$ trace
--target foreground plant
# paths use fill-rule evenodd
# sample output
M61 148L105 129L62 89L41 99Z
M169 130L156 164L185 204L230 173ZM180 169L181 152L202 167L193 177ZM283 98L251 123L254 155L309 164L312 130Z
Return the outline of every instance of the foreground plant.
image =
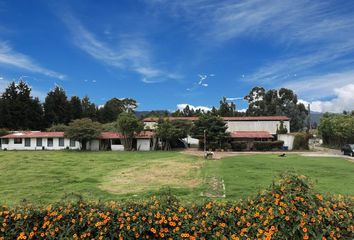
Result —
M281 239L354 239L354 223L353 219L354 199L341 197L325 197L314 192L307 178L293 174L283 174L278 182L273 184L265 191L250 199L236 203L232 202L225 203L210 201L200 204L182 205L174 196L168 196L158 199L154 198L145 202L131 202L117 203L113 202L105 204L78 202L74 204L69 204L50 206L46 208L26 207L10 208L3 206L0 211L0 239L122 239Z

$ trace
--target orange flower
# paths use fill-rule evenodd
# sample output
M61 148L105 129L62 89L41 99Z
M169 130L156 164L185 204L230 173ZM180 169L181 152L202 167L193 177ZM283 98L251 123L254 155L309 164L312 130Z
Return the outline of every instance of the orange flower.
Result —
M307 233L306 232L308 231L307 228L303 228L303 232Z

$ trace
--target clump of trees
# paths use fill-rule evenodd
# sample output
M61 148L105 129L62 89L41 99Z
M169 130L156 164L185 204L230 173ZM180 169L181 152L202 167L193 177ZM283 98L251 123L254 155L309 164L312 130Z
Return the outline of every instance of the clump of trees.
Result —
M88 118L84 118L82 119L78 119L71 122L69 124L65 132L65 137L69 138L76 141L79 141L81 145L81 150L86 150L86 146L88 142L99 137L102 131L101 124L97 122L95 122Z
M131 112L123 112L118 116L117 125L117 131L121 133L123 136L123 140L124 150L129 151L133 150L133 140L134 136L140 133L144 128L144 126L142 122L138 120L136 116Z
M247 96L243 97L249 104L246 114L248 116L270 116L283 115L288 117L291 119L290 124L290 128L292 132L300 131L303 130L306 125L306 120L308 116L308 112L304 104L298 102L297 96L291 89L282 88L278 90L274 89L271 89L267 91L262 87L254 87Z
M196 121L191 129L191 136L194 138L199 139L200 147L204 147L204 132L205 130L206 144L206 149L229 149L230 145L228 142L230 135L227 131L227 125L225 121L220 117L206 114L202 116Z
M350 143L354 143L354 115L344 114L333 114L327 113L322 116L318 128L319 133L322 137L324 144L339 147L345 144Z
M156 130L156 136L161 140L162 144L162 149L165 150L169 150L175 145L177 145L177 141L183 142L182 141L182 139L187 137L190 131L192 124L191 122L176 120L175 121L163 120L161 119L158 123Z
M63 124L67 124L73 120L77 119L86 118L103 123L109 123L115 121L118 115L123 112L134 112L137 106L136 100L129 98L122 98L124 99L113 98L109 100L100 108L95 104L91 102L87 95L81 99L77 96L67 97L65 90L61 86L56 86L53 90L49 91L43 103L31 95L32 89L23 81L11 83L0 96L0 128L6 128L10 130L43 130L54 125Z

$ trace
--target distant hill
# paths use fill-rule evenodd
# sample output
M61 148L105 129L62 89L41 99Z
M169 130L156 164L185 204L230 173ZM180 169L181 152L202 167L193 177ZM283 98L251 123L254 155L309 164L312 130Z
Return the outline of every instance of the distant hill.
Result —
M318 125L320 121L320 119L323 115L323 113L317 112L312 112L310 113L311 121L312 123L316 123Z
M153 110L151 111L136 111L135 114L137 118L141 118L144 117L153 112L154 113L163 115L161 114L163 114L167 112L169 116L170 114L171 113L166 110Z

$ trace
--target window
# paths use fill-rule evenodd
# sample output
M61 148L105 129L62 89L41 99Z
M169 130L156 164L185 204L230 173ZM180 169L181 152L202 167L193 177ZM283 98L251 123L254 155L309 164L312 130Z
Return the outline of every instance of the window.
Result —
M75 144L76 146L75 140L71 139L70 140L70 147L75 147Z
M112 145L121 145L121 140L119 139L112 139Z
M59 138L59 146L63 147L64 145L64 138Z
M9 143L9 139L8 138L4 138L3 140L2 138L2 144L8 144Z
M53 147L53 138L48 138L47 141L47 146L49 147Z
M14 138L14 144L22 144L22 138Z
M29 138L25 138L25 147L30 147L31 145L31 139Z
M36 146L38 147L42 147L42 138L37 138L36 141Z

